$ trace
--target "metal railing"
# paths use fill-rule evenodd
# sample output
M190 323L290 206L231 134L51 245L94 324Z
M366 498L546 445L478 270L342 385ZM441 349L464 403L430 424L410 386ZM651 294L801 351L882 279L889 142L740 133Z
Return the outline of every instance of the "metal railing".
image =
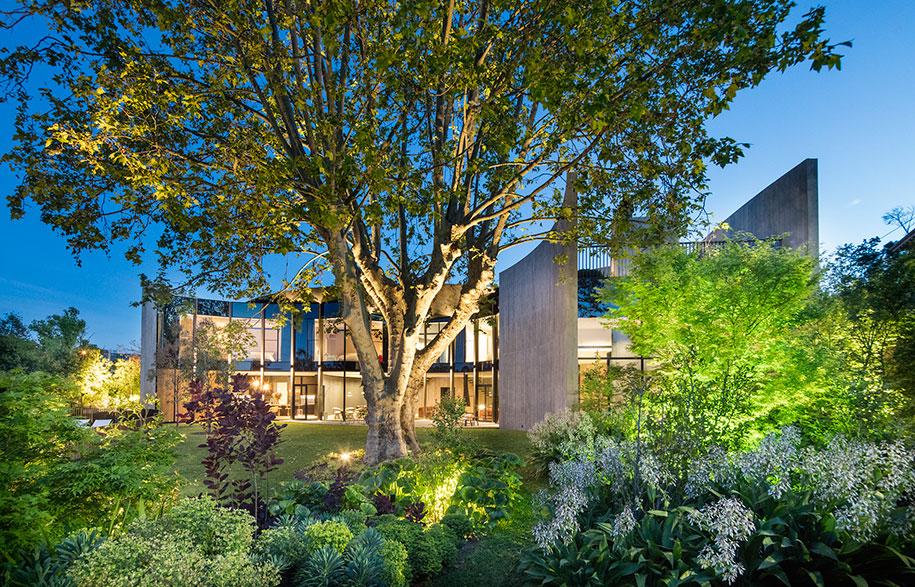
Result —
M630 275L631 269L631 257L616 258L612 256L609 248L600 246L579 246L578 251L578 271L598 271L605 277L622 277ZM727 243L751 244L758 241L748 239L743 240L720 240L698 241L686 241L675 244L690 254L696 253L700 255L716 249L724 247ZM780 238L775 244L781 246Z

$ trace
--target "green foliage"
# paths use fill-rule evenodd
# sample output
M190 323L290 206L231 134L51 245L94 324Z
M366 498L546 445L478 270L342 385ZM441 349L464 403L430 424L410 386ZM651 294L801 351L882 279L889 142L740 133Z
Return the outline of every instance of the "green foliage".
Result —
M79 316L78 310L71 306L61 315L53 314L42 320L34 320L29 327L35 334L38 342L40 362L39 370L58 375L66 376L75 374L78 370L82 361L81 351L87 349L89 345L85 332L86 324Z
M145 523L141 526L145 534L166 535L170 533L185 534L190 538L203 555L209 557L227 554L247 553L252 544L256 527L252 518L249 514L239 509L223 507L212 499L205 498L187 498L179 502L161 519Z
M516 470L524 464L515 454L486 451L478 451L468 462L457 482L457 487L447 511L449 513L460 513L468 517L475 526L489 530L509 517L519 497L522 481L521 476Z
M72 564L95 549L104 541L104 537L95 529L79 531L68 537L51 550L46 547L37 548L29 552L23 552L15 563L5 562L2 568L3 585L27 587L72 587L73 583L68 574L69 569Z
M457 489L459 479L467 462L448 451L428 452L413 458L404 458L385 462L365 470L360 478L359 483L367 488L367 493L374 494L395 495L400 509L414 503L424 503L428 522L437 522L446 512Z
M310 525L305 530L304 535L306 551L311 555L323 547L329 547L333 549L338 553L342 555L347 545L353 538L353 534L347 525L342 522L332 521L328 520Z
M312 3L228 4L213 8L174 0L138 5L98 0L71 12L22 0L25 10L49 21L60 41L14 48L0 62L0 73L19 102L14 147L3 159L22 180L8 200L14 218L23 215L30 200L39 206L44 221L63 234L76 254L125 242L126 258L140 264L148 255L159 260L161 281L177 265L196 285L253 296L270 290L263 262L271 254L315 250L286 289L303 293L328 270L337 282L355 344L363 358L378 354L365 316L374 311L385 315L389 339L406 363L390 367L362 360L376 405L400 411L400 398L416 379L387 380L388 373L424 373L476 311L490 284L500 250L532 238L559 238L555 233L530 234L527 223L570 217L555 189L557 179L574 170L580 194L573 237L588 241L609 235L614 248L663 241L668 234L682 232L700 204L708 163L727 165L742 155L742 143L708 136L705 121L725 110L740 90L758 85L768 73L809 61L814 69L838 67L841 58L823 33L824 8L795 15L791 0L716 0L702 3L528 2L519 5L392 1ZM462 283L460 304L441 335L417 350L414 325L426 323L446 283ZM405 453L404 444L368 447L370 463ZM44 100L32 100L29 72L48 69L52 81L34 88ZM154 251L145 249L151 224L163 231ZM398 419L369 417L371 427L396 427ZM152 292L162 292L168 284L146 282ZM647 221L632 223L634 209Z
M79 427L69 414L68 404L74 393L73 389L62 379L39 373L28 375L18 372L0 373L0 541L7 556L19 548L30 548L46 537L52 540L63 535L59 523L66 518L66 510L57 503L53 491L43 480L66 464L79 445L92 433Z
M61 379L39 373L29 375L13 372L0 374L0 505L0 538L7 555L19 548L30 548L40 542L53 542L63 537L69 527L102 526L109 533L129 524L130 520L152 507L162 507L171 497L179 481L172 470L175 458L174 449L181 436L172 428L162 426L159 420L140 421L101 432L81 427L70 417L69 406L75 396L74 388Z
M90 349L84 357L75 378L80 394L80 405L90 406L106 410L123 412L125 415L138 414L144 409L144 403L140 401L141 367L139 358L132 358L110 361L103 356L97 349Z
M253 517L242 511L221 507L208 498L182 500L159 520L137 520L128 532L110 538L96 550L76 561L70 573L79 586L162 585L188 586L197 585L237 587L279 584L279 570L271 564L250 557L255 526Z
M406 550L410 573L406 573L410 581L417 579L434 576L441 572L443 566L454 562L457 553L456 546L458 538L451 529L436 523L424 529L422 525L388 515L379 517L375 527L387 540L395 541L403 545Z
M427 513L423 521L436 522L441 520L446 513L459 513L470 518L479 527L492 527L509 516L521 485L521 477L515 470L524 464L515 454L481 450L469 455L456 456L446 451L425 454L412 459L401 459L386 462L366 470L359 481L371 494L394 495L400 510L410 504L423 503Z
M458 454L469 451L472 447L470 442L459 423L467 410L467 405L462 398L456 398L448 395L441 398L432 415L432 421L434 426L433 441L434 446L440 450L449 450Z
M343 583L345 570L345 565L340 552L331 546L323 546L311 554L307 562L298 574L296 583L298 587L332 587Z
M299 565L306 558L306 551L304 535L295 525L289 524L266 529L261 532L256 540L253 551L254 557L258 560L269 562L281 571Z
M591 461L584 457L555 466L550 474L557 483L551 521L536 525L534 535L540 545L527 551L519 568L533 584L623 584L635 581L644 585L762 584L867 584L887 579L896 584L908 584L915 575L915 524L908 497L915 486L912 451L899 442L878 444L835 437L826 447L803 446L798 431L788 428L779 435L769 435L752 451L726 453L719 450L691 462L687 477L678 479L663 469L646 472L640 492L633 492L619 479L638 464L627 462L620 445L606 444ZM653 454L644 453L640 464L647 470L659 465Z
M465 515L457 513L448 513L441 519L441 524L450 528L459 539L466 540L473 538L476 533L475 527L473 521Z
M545 476L551 463L569 459L583 452L593 452L593 448L598 432L589 413L585 411L575 410L567 410L557 413L548 413L541 422L532 427L528 434L533 450L532 460L540 476Z
M379 553L383 561L381 575L382 580L390 587L403 587L407 585L407 576L409 572L408 552L404 546L398 541L389 539L385 539Z
M155 534L129 532L105 541L100 547L86 556L76 561L70 573L78 587L124 587L141 584L156 587L189 587L193 586L256 587L277 585L280 581L277 569L270 564L253 562L245 553L232 552L212 557L205 556L186 532L159 533Z
M906 412L911 413L915 404L915 389L912 376L913 366L911 349L915 347L915 252L910 248L894 253L886 248L878 248L880 238L874 238L857 245L840 246L828 270L828 285L842 319L843 336L838 345L845 373L861 416L895 413L903 399L908 405ZM865 434L878 433L887 418L878 418L874 421L860 421ZM887 403L886 398L896 391L898 396Z
M26 372L31 372L41 370L40 350L38 344L30 335L29 331L18 314L9 312L0 321L0 371L7 371L15 369L21 369Z
M790 357L782 352L814 289L814 261L807 255L763 241L741 242L733 239L720 248L693 254L679 247L658 247L634 257L631 277L610 281L602 295L613 308L607 317L631 338L633 352L651 358L658 367L648 392L638 398L670 443L700 447L719 445L735 448L746 445L751 427L753 398L763 389L772 372L782 371Z
M268 512L275 516L283 514L290 515L307 516L313 511L319 511L323 508L325 496L329 490L325 483L316 481L309 483L298 480L281 482L274 498L268 506Z

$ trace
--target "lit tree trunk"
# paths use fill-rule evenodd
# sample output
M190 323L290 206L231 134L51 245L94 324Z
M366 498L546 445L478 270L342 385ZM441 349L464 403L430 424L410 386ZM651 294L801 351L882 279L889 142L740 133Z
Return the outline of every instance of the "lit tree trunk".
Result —
M367 463L374 463L406 456L407 448L401 423L401 417L404 395L403 391L396 389L396 383L388 379L379 386L372 385L368 381L364 381L364 388L367 401L367 408L366 422L368 426L365 459Z

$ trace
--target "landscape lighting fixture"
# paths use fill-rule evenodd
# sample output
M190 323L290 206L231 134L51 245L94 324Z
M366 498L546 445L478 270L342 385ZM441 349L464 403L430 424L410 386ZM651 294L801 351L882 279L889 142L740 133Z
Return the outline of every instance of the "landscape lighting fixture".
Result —
M343 461L347 461L349 460L351 455L349 453L345 452L340 455L340 459Z

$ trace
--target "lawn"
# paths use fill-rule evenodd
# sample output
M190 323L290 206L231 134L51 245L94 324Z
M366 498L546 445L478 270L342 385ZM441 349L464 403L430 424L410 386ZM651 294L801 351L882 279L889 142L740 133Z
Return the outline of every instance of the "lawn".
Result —
M502 524L489 534L466 544L460 553L457 565L444 571L432 584L440 586L457 587L483 585L521 585L521 580L514 572L519 561L521 550L531 542L531 529L536 520L532 508L532 495L544 485L544 481L536 477L532 467L526 466L521 471L524 481L519 503L508 522ZM346 425L325 425L291 422L281 433L282 441L277 450L279 456L284 462L268 477L271 484L292 479L294 473L330 452L344 452L364 448L367 431L366 426ZM180 429L187 436L179 448L178 471L186 481L182 488L182 495L196 495L205 490L202 481L204 472L201 462L207 451L199 446L204 441L202 427L181 425ZM527 462L531 454L531 446L525 432L483 428L464 430L480 447L515 453ZM431 440L432 429L420 428L416 433L423 446Z
M318 458L331 452L344 452L364 448L367 434L366 426L350 425L326 425L297 422L289 422L282 432L277 452L283 463L269 475L268 481L272 484L292 479L295 472L304 468ZM205 490L203 483L204 470L201 463L206 454L206 449L199 446L206 440L202 427L195 425L180 425L179 429L186 437L178 449L177 472L186 480L181 489L182 495L196 495ZM526 461L532 452L525 432L504 430L492 428L477 428L462 431L477 442L480 447L515 453ZM417 436L422 446L431 440L432 428L417 428ZM522 472L525 479L525 486L534 481L531 471L526 466Z

